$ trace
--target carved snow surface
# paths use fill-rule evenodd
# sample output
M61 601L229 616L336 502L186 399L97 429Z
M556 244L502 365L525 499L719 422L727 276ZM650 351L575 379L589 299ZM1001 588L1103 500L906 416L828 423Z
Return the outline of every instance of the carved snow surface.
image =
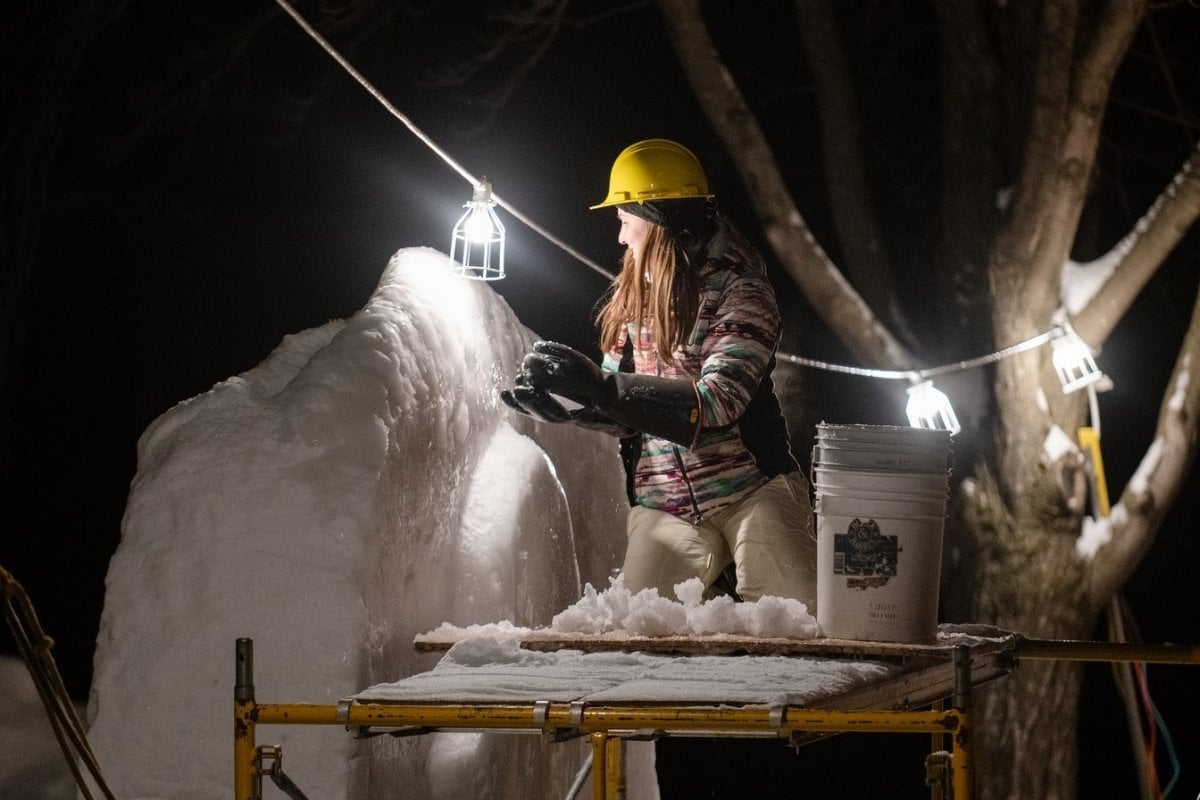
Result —
M536 424L504 406L497 397L535 338L488 285L455 277L448 257L429 249L405 249L394 255L367 305L348 319L288 337L260 365L168 410L140 437L138 466L123 522L121 543L110 565L89 710L91 741L114 791L119 797L197 800L231 795L234 644L238 637L254 638L258 701L334 703L375 682L400 678L430 666L436 659L413 651L413 635L447 620L463 623L499 613L527 624L542 624L579 596L581 580L604 580L623 553L626 504L619 456L611 438L571 426ZM506 785L525 785L528 797L563 797L584 755L579 747L493 746L490 737L423 737L400 744L359 743L335 726L279 726L260 731L262 742L284 746L286 773L311 797L504 797ZM489 776L486 787L467 786L472 776Z

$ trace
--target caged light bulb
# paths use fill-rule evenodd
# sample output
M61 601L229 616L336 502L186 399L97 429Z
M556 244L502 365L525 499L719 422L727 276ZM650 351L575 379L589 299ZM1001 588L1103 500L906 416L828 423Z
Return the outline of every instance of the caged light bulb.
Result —
M471 199L464 206L467 210L459 219L453 228L450 257L459 264L458 274L464 277L483 280L496 280L504 277L504 263L505 229L494 209L496 202L492 195L492 186L484 177L475 188Z
M1062 385L1063 392L1068 394L1101 380L1104 376L1099 369L1087 344L1073 331L1068 330L1063 336L1052 341L1052 361L1056 372Z
M907 391L909 398L906 409L906 413L912 427L939 430L948 430L952 436L961 430L961 426L947 396L942 392L934 387L931 381L925 381L910 387Z
M470 242L477 244L483 244L491 241L495 231L486 208L473 208L469 214L464 226L466 237Z

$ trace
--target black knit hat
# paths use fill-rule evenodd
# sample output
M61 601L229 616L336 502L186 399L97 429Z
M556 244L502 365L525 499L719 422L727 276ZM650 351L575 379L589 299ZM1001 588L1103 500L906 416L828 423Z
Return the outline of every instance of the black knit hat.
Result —
M714 224L715 208L715 201L700 197L695 198L669 199L621 204L618 208L632 215L666 228L675 239L703 240L708 236Z

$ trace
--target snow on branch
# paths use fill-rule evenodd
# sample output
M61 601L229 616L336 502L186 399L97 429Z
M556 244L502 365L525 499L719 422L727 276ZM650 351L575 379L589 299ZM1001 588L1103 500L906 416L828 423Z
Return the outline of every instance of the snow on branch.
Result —
M1063 267L1061 278L1062 299L1073 319L1073 326L1084 339L1095 346L1103 342L1121 319L1139 293L1200 215L1200 141L1171 181L1129 232L1106 254L1085 265L1068 261Z
M1192 318L1161 405L1155 437L1106 521L1105 542L1094 542L1095 530L1088 534L1092 546L1078 548L1082 557L1093 556L1090 591L1086 594L1097 603L1106 602L1129 578L1153 543L1167 513L1184 485L1196 457L1198 428L1197 420L1200 415L1200 381L1193 379L1192 372L1200 360L1200 297L1194 307Z
M1027 150L1018 211L1018 230L1041 239L1041 256L1033 266L1040 279L1029 282L1031 287L1042 286L1058 266L1058 254L1066 254L1076 232L1098 146L1100 131L1112 82L1145 11L1145 0L1106 4L1094 25L1082 26L1076 5L1052 3L1047 7L1038 56L1033 124ZM1080 36L1080 27L1086 27L1088 34ZM1082 43L1077 51L1074 41Z

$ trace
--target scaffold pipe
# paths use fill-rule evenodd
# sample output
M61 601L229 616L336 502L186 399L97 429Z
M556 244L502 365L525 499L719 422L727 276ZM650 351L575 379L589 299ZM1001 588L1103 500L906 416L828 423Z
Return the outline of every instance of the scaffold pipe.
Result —
M1019 638L1015 648L1016 659L1118 662L1135 662L1165 664L1200 664L1200 645L1152 644Z

